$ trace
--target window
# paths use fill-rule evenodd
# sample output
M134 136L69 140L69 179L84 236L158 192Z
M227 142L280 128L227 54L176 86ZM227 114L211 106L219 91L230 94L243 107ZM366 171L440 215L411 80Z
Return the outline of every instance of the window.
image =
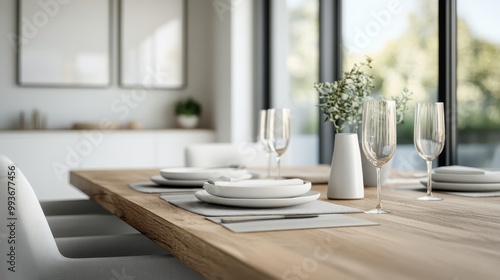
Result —
M430 0L426 1L417 0L407 1L381 0L350 0L342 2L342 33L344 46L343 53L344 69L350 69L354 63L364 62L367 55L373 59L373 73L375 81L374 95L397 96L405 86L414 93L405 119L405 123L398 125L398 144L393 167L404 169L425 169L425 163L418 155L413 144L413 121L416 102L432 102L437 101L438 69L438 27L437 22L438 2Z
M318 160L318 121L317 94L313 87L313 83L318 81L318 57L319 53L318 14L319 4L318 0L281 0L272 2L272 35L272 69L271 106L278 108L287 107L291 109L291 137L290 146L284 156L288 164L299 165L316 164Z
M500 2L493 0L471 1L458 0L457 5L457 107L458 116L457 123L458 129L457 133L458 139L458 163L463 165L481 167L500 167L500 65L497 59L500 55L500 34L495 27L500 25L500 19L497 12L500 8Z
M363 61L365 56L373 57L375 84L374 94L397 95L405 86L414 93L404 125L398 125L398 147L395 159L395 167L406 169L424 169L424 162L416 153L413 143L413 120L415 103L442 101L449 107L447 113L448 127L446 145L439 162L481 167L500 167L500 66L496 59L500 54L500 36L495 27L500 24L500 18L495 14L500 8L500 2L495 0L470 1L466 0L315 0L272 0L272 76L272 103L274 107L286 106L292 108L294 125L292 140L300 143L300 138L307 139L311 142L298 148L310 155L316 154L311 148L330 149L325 143L332 141L329 133L323 133L319 142L314 124L319 125L315 106L317 96L311 89L318 76L317 44L321 41L321 65L329 65L327 77L338 74L338 61L343 61L342 66L350 68L353 63ZM318 5L323 18L320 22L323 37L318 38ZM315 163L318 159L310 156L304 163ZM342 41L342 52L335 44ZM341 30L337 31L338 24L336 19L340 19ZM324 20L327 16L334 20ZM455 61L455 43L457 56ZM295 157L297 151L291 151ZM455 79L455 62L457 66Z

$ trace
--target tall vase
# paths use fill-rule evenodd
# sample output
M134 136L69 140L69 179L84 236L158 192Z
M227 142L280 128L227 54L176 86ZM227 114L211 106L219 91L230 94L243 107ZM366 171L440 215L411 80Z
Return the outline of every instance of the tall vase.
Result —
M335 135L335 142L329 180L327 196L330 199L360 199L364 198L363 171L362 169L361 156L358 140L358 135L354 133L339 133Z

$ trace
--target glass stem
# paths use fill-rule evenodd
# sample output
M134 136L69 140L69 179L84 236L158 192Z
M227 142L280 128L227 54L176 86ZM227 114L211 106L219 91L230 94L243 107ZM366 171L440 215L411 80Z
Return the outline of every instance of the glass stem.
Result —
M382 209L381 202L381 167L376 166L377 185L377 202L376 209Z
M431 177L432 165L432 161L428 160L426 161L427 165L427 171L428 175L427 188L427 195L428 197L432 197L432 181Z
M277 166L277 174L276 178L277 180L280 179L280 158L279 154L276 158Z
M271 171L272 159L272 155L269 151L267 154L268 159L267 174L267 178L270 178L271 176Z

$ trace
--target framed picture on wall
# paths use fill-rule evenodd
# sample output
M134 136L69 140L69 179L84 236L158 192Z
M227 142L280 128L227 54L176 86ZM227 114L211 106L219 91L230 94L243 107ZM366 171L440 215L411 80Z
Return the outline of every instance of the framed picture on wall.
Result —
M120 7L120 86L125 87L143 86L149 88L182 88L185 84L185 32L185 0L120 0Z
M110 26L110 0L82 0L58 1L19 0L18 7L18 74L17 79L19 84L23 86L52 86L75 87L104 87L110 85Z

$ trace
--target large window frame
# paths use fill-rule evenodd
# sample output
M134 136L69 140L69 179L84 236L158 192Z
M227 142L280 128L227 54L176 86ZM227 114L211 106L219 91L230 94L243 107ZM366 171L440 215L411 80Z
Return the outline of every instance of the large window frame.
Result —
M438 4L439 42L439 50L438 67L439 71L438 84L438 101L444 102L446 115L445 117L446 127L446 145L438 160L438 165L454 165L457 161L457 110L456 85L457 81L456 70L457 61L456 28L457 15L456 6L456 0L439 0ZM329 37L323 38L324 33L320 31L320 40L322 40L322 44L320 44L320 64L321 62L320 80L335 80L339 78L342 70L342 54L339 49L342 44L341 21L342 23L342 0L320 0L320 9L322 12L320 19L320 30L334 30L329 34L325 35L334 37ZM326 157L332 154L331 150L333 147L333 136L328 133L320 134L320 154L325 155L320 158L320 163L330 163L331 157ZM320 127L325 127L321 123ZM335 17L337 20L330 19Z
M445 103L445 111L446 143L443 151L438 160L439 166L452 165L457 164L457 71L457 34L456 30L457 22L457 0L439 0L438 16L439 32L438 46L439 50L438 65L439 72L438 83L438 100Z
M438 0L439 46L438 68L439 73L438 82L438 101L445 103L446 145L438 160L440 166L457 164L457 74L457 35L456 31L457 21L457 0ZM338 80L342 72L342 0L319 0L320 13L319 18L319 30L320 34L319 51L319 80ZM271 59L270 55L271 45L271 9L270 0L256 0L257 16L261 23L258 27L256 35L259 39L257 45L260 53L256 69L258 74L257 84L259 89L258 94L258 109L264 109L271 105L270 85L273 81L269 71ZM334 132L332 126L319 121L319 163L330 164L334 145Z

